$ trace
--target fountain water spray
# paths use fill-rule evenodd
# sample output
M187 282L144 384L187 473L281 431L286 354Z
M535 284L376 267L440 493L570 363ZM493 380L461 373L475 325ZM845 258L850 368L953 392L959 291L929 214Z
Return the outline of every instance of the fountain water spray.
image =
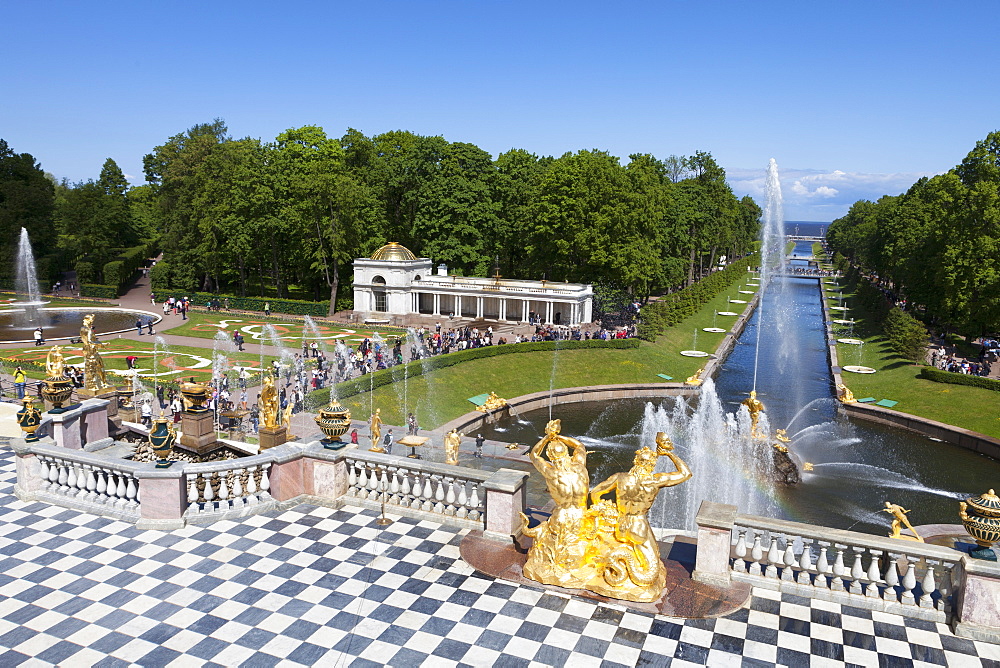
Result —
M19 300L14 305L24 306L19 319L19 325L24 326L35 321L38 314L38 307L46 303L41 298L41 292L37 281L36 266L28 233L26 229L21 227L16 260L15 290Z

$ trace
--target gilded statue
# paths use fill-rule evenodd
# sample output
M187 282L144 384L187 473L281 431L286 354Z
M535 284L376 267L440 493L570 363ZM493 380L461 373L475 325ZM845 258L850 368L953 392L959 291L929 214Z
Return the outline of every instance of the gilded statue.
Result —
M455 428L444 436L444 445L446 456L445 464L456 465L459 463L458 456L459 449L464 433L457 432Z
M653 602L661 596L665 584L666 572L659 555L659 548L647 515L661 488L679 485L692 477L691 469L673 452L673 444L664 432L659 432L656 437L656 452L647 447L637 450L631 471L616 474L594 487L590 494L592 509L598 507L604 495L615 492L617 516L612 543L604 546L594 558L599 568L601 577L587 587L596 593L620 599L643 602ZM675 471L654 473L659 456L667 456L674 465ZM601 515L608 516L608 511L604 508ZM605 532L605 540L610 536Z
M381 426L383 422L380 415L380 409L376 409L369 422L370 430L371 446L370 451L379 452L383 452L384 451L380 444L381 434Z
M92 327L94 318L94 314L89 314L84 317L80 330L80 339L82 344L84 356L85 390L99 391L109 387L106 377L104 365L99 352L102 347L106 347L107 343L98 341Z
M758 423L760 413L765 410L763 403L756 398L756 391L751 389L750 396L740 404L747 407L751 421L751 436L754 438L763 438L763 434L759 431Z
M477 407L477 410L485 412L502 408L507 406L507 401L497 395L492 390L483 404Z
M685 380L685 384L691 386L698 386L702 384L701 374L703 373L705 367L701 367L691 376Z
M261 417L264 427L270 429L277 429L278 425L279 400L273 377L270 373L263 373L262 386L258 400Z
M578 440L560 434L561 422L557 419L549 421L545 429L545 436L529 451L529 459L545 479L547 488L555 506L550 517L537 527L528 528L528 518L522 513L523 532L535 539L523 570L524 576L543 583L572 588L585 588L597 573L595 565L586 561L588 545L584 539L589 477L586 466L587 450Z
M842 383L837 385L838 393L838 399L843 403L847 404L852 403L856 403L857 401L851 390Z
M291 423L291 418L295 405L293 401L289 401L285 409L282 413L282 424L286 427L290 427Z
M893 504L885 500L885 508L881 509L881 512L886 512L892 515L894 519L892 520L890 538L915 541L920 542L924 542L909 521L906 515L910 511L897 504ZM903 525L913 533L913 536L901 535L901 525Z
M46 359L46 372L48 378L62 378L64 374L64 359L61 351L61 347L57 345L52 348L49 352Z

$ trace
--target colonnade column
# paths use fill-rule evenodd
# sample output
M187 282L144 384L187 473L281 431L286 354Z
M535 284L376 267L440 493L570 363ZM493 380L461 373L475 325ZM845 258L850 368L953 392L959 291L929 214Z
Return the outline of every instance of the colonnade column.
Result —
M434 294L433 299L433 315L440 315L440 294Z
M455 307L454 312L456 317L461 318L462 316L462 295L455 295L454 298L455 303Z
M552 302L545 302L545 324L552 324L553 317L554 311Z
M507 320L507 308L506 299L499 297L498 319L502 321Z
M483 319L483 311L484 301L483 297L476 297L476 319Z
M521 320L524 322L528 322L529 318L529 300L522 300L522 316Z

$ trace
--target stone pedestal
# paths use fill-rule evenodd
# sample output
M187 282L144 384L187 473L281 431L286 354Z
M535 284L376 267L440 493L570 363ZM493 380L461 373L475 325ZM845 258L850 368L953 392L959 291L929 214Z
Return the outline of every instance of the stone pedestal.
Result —
M526 472L503 468L493 473L483 484L486 495L486 511L484 521L484 536L489 539L509 542L517 537L521 530L520 513L526 509L526 491L525 482L530 474Z
M730 559L732 530L737 513L737 506L703 500L696 517L696 523L698 527L697 540L697 553L695 567L692 577L695 581L720 587L728 587L731 582L729 559Z
M193 413L184 410L181 419L181 428L182 434L179 442L179 446L200 455L204 454L219 447L214 427L214 418L213 413L209 411Z
M76 391L78 399L83 400L93 398L105 399L108 403L107 408L107 419L108 423L106 436L117 436L123 432L122 423L122 419L118 412L119 407L118 400L118 390L114 387L107 387L100 390L88 390L84 388L78 388Z
M262 452L267 449L283 444L288 440L287 435L287 426L279 426L271 428L261 426L258 431L260 452Z

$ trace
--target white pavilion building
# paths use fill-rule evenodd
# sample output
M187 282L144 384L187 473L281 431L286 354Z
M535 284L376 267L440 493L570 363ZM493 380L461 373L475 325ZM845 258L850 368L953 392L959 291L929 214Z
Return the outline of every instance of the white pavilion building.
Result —
M532 311L539 316L544 324L576 325L592 322L593 290L591 285L545 281L510 280L499 278L468 277L449 275L445 264L438 265L436 273L432 273L432 261L428 258L419 258L402 245L392 242L379 249L369 258L359 258L354 261L354 306L357 317L363 320L389 320L393 316L425 315L521 322L527 322Z

